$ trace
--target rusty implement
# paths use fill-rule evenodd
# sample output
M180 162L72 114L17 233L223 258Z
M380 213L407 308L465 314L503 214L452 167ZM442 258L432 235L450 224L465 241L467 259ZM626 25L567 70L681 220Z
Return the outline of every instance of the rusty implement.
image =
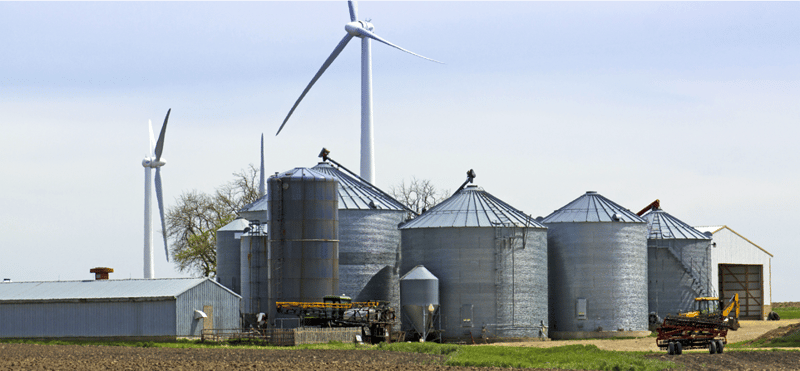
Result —
M727 337L728 328L727 324L718 321L672 316L668 316L657 330L657 346L661 349L667 350L670 355L677 354L681 354L683 349L708 349L711 354L723 352L724 347L727 343Z

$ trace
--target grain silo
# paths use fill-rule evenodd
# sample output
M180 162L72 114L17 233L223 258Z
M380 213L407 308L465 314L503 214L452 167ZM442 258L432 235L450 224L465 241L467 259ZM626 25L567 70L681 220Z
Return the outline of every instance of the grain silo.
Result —
M326 162L322 162L311 169L338 179L339 255L339 292L350 296L356 301L381 300L390 302L392 307L399 311L399 273L400 233L398 226L406 218L407 210L403 205L381 190L363 180L350 175Z
M648 259L649 311L657 313L662 319L668 314L695 310L694 297L715 296L710 291L710 250L711 238L659 208L655 207L643 216L648 225Z
M542 221L548 228L548 241L550 284L550 336L555 339L630 336L644 336L648 334L647 267L647 225L642 218L595 192L590 191L549 215Z
M260 226L254 225L251 230L241 236L241 241L240 264L239 262L242 303L242 312L245 316L245 322L252 322L255 315L259 313L269 313L270 309L268 305L269 297L269 246L268 235Z
M547 244L547 229L527 215L474 185L470 185L416 218L401 226L402 254L401 273L405 273L418 265L423 265L439 279L440 307L443 336L449 340L486 336L493 338L539 337L543 326L547 326L548 319Z
M327 295L333 295L339 292L338 258L339 259L337 180L330 176L305 168L296 168L270 177L268 182L269 210L269 308L270 320L275 318L275 301L317 302Z
M236 293L241 295L240 264L241 237L249 224L247 220L239 217L216 231L216 260L217 264L216 275L216 281Z

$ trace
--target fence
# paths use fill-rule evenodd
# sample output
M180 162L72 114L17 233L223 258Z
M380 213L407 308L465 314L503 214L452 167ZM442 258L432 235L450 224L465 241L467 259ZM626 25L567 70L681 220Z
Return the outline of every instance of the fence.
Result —
M345 328L305 328L283 329L264 329L260 330L246 329L206 329L202 330L202 341L209 341L248 340L258 340L265 341L267 344L277 346L292 346L302 344L310 344L327 343L331 341L336 341L345 343L354 341L356 335L361 335L361 327L347 327Z

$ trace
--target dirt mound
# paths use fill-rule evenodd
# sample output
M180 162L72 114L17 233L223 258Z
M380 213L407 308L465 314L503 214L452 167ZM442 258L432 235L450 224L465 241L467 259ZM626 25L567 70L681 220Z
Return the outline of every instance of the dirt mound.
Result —
M772 308L800 308L800 302L773 302L772 304Z
M767 332L753 340L747 342L746 344L751 344L762 340L767 341L788 336L796 333L800 331L800 323L796 323L790 325L777 328Z

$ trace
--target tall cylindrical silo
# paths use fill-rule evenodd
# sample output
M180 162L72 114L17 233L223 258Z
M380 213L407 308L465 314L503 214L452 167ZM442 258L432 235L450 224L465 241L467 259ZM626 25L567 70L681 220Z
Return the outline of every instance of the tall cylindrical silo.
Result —
M548 228L548 239L550 286L550 336L555 339L630 336L644 336L648 334L647 269L647 257L646 224L642 218L595 192L590 191L549 215L542 221Z
M654 208L641 217L646 220L648 227L648 259L649 311L654 312L663 318L668 314L695 310L694 297L716 296L711 291L710 247L711 238L659 208Z
M240 273L242 304L241 312L246 314L269 313L270 309L268 305L269 293L269 284L268 280L269 270L269 247L268 236L260 229L254 231L250 231L241 237L240 268Z
M434 328L433 318L439 307L439 280L423 266L420 265L413 268L400 279L401 306L403 315L406 316L414 330L424 339Z
M338 261L339 257L337 180L330 176L305 168L296 168L289 171L270 177L268 182L270 247L270 294L269 302L271 319L275 318L275 301L317 302L327 295L333 295L339 293Z
M216 233L216 260L217 264L216 277L217 282L228 288L236 293L241 295L240 269L240 248L241 237L249 223L246 219L239 218L218 229Z
M463 189L418 217L401 226L402 246L401 272L407 272L417 265L423 265L439 279L443 336L449 340L485 336L496 338L532 338L542 336L542 327L548 324L547 229L527 215L476 186L472 185Z
M326 162L322 162L311 169L333 177L339 181L338 196L339 238L339 292L350 296L356 301L380 300L389 302L399 313L399 274L400 232L397 226L405 219L407 211L401 203L369 183L350 175Z

